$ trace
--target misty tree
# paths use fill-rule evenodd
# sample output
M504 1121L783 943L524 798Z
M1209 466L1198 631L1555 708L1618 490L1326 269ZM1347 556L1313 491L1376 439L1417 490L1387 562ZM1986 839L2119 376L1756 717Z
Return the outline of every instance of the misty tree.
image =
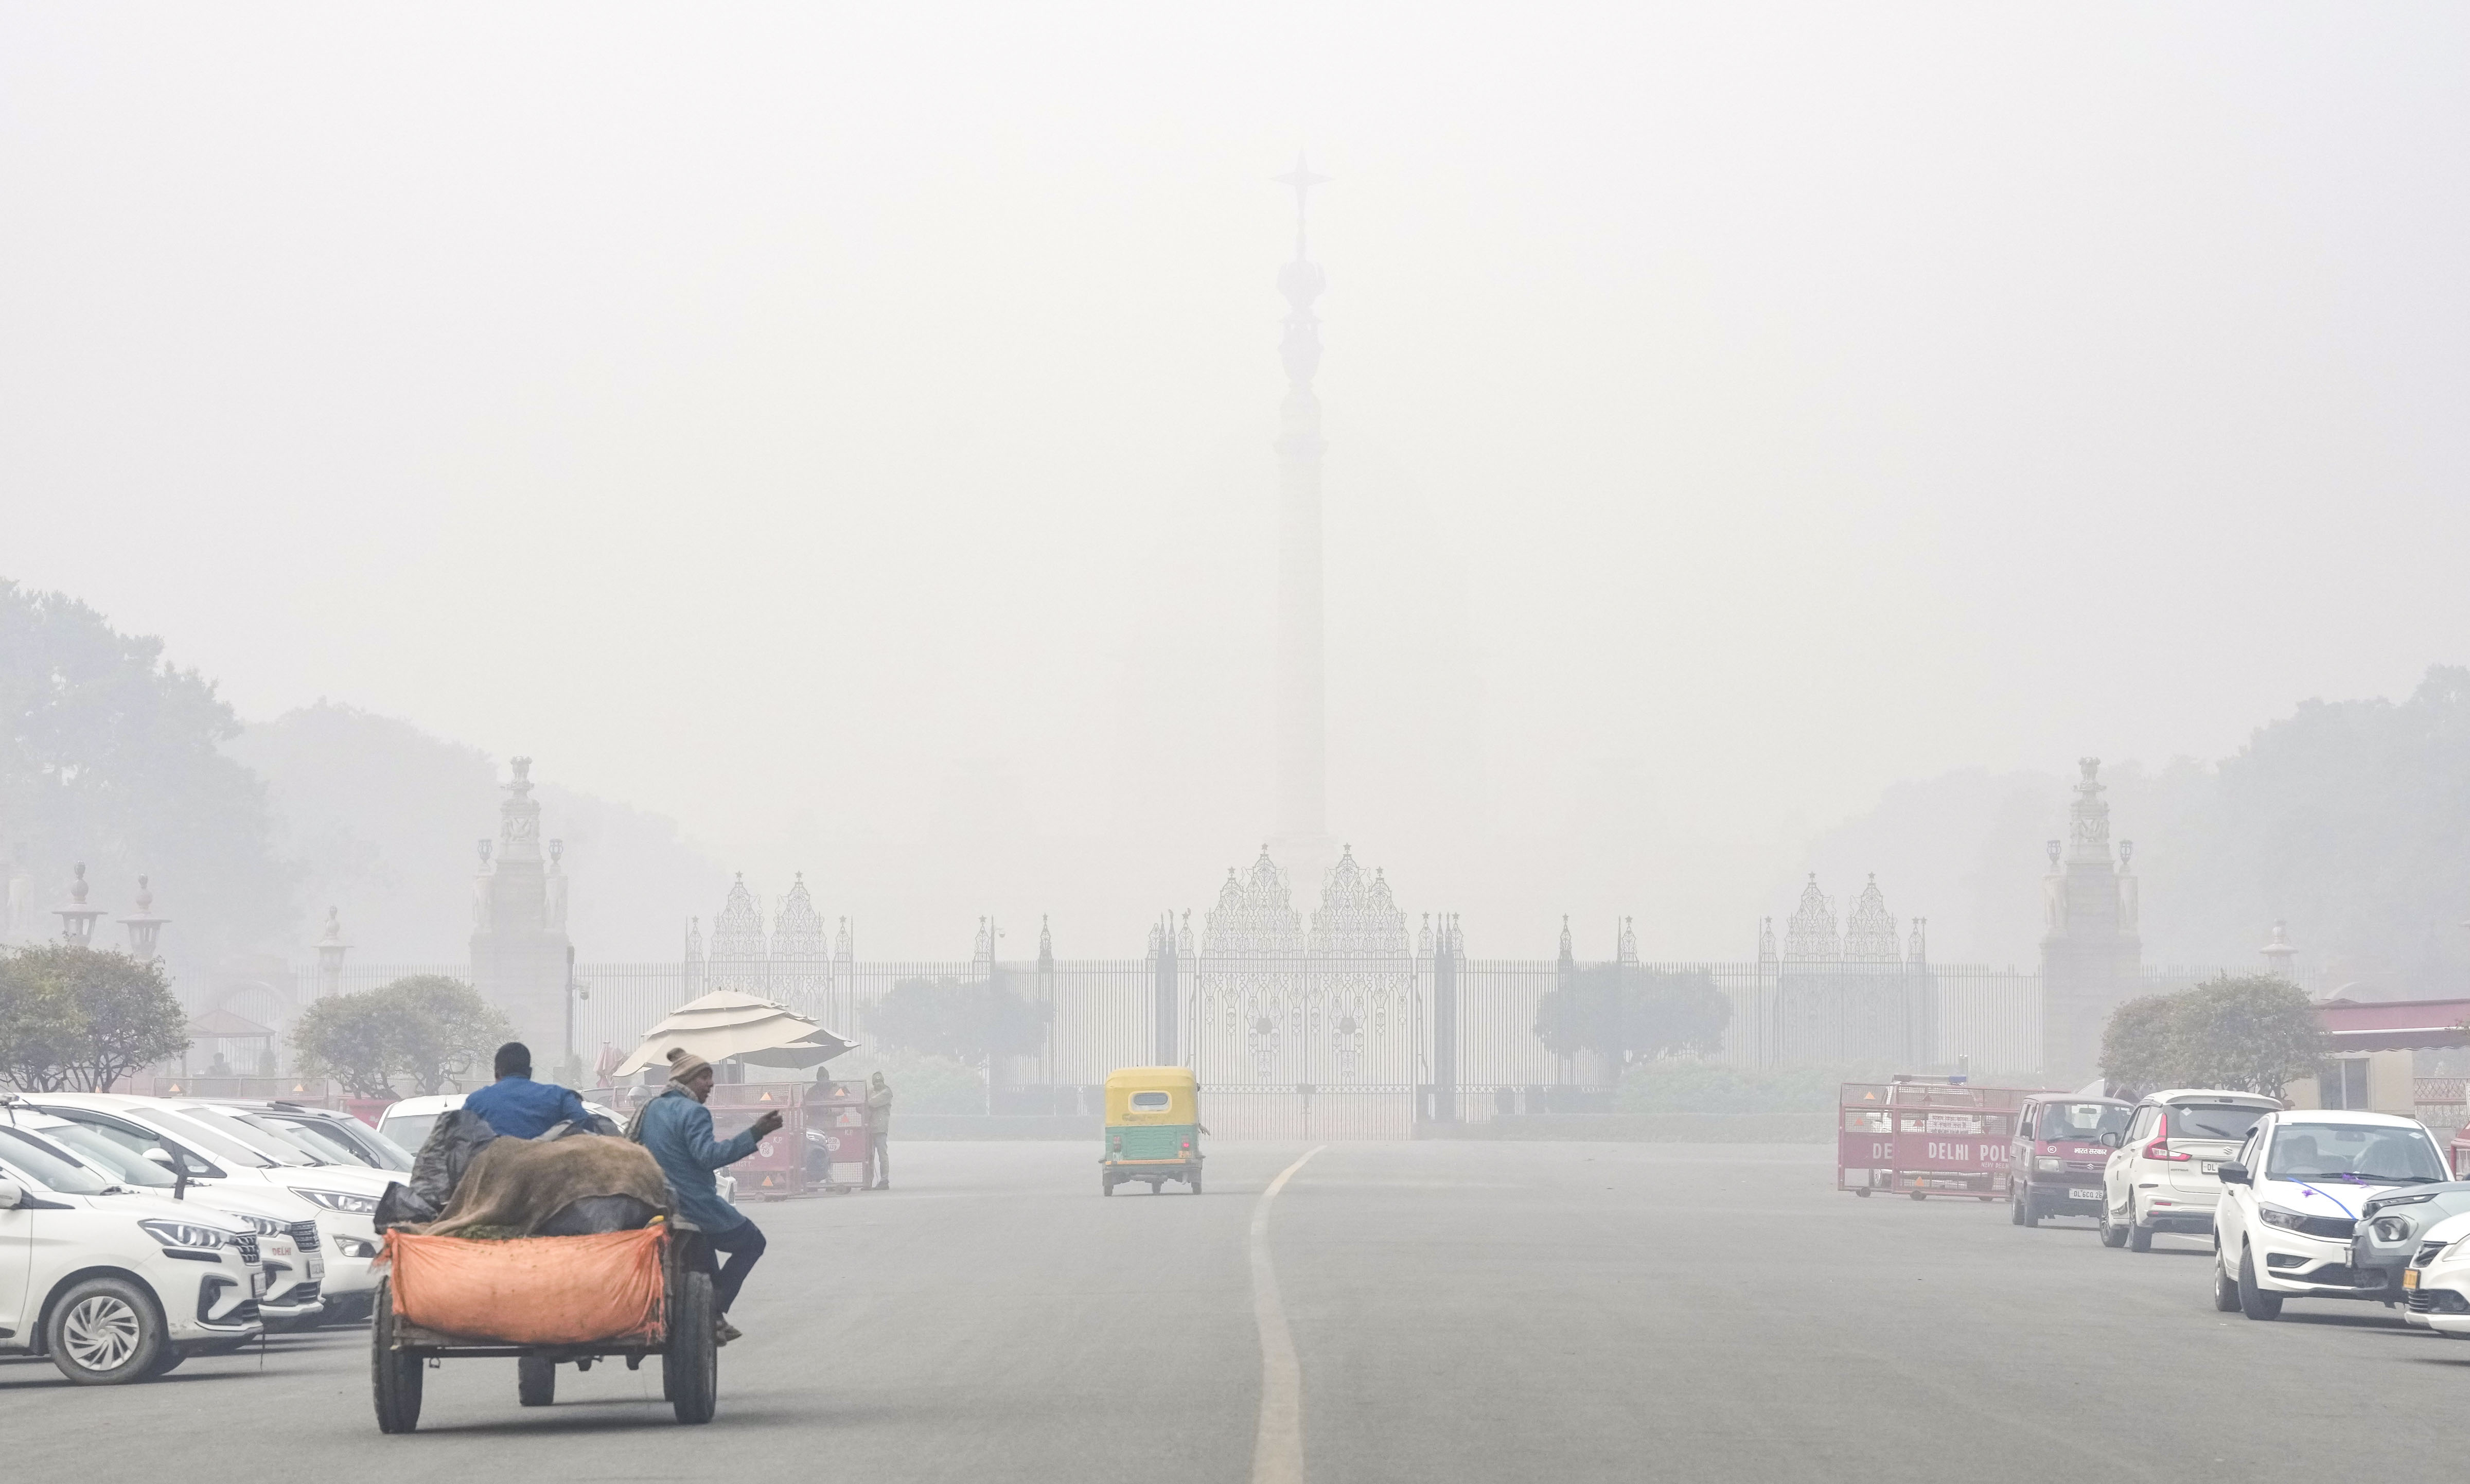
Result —
M2101 1064L2107 1081L2139 1095L2168 1086L2216 1087L2281 1097L2290 1079L2314 1075L2324 1048L2316 1009L2303 991L2286 980L2263 975L2233 977L2225 974L2183 991L2139 998L2117 1008L2105 1030Z
M58 593L35 593L0 578L0 849L32 870L60 881L78 861L90 864L92 880L110 884L147 872L176 896L184 935L198 952L253 945L292 920L292 874L272 850L268 804L261 780L221 750L241 730L235 714L205 678L163 661L161 640L117 634L93 609Z
M995 1055L1025 1055L1040 1049L1046 1020L1041 1009L995 982L911 979L900 981L863 1015L867 1032L888 1049L925 1055L944 1056L974 1066L985 1066Z
M143 1067L189 1049L186 1018L160 965L118 952L65 944L47 944L12 950L0 957L0 1075L28 1091L103 1091Z
M1566 1056L1584 1051L1602 1055L1621 1068L1683 1052L1712 1052L1719 1048L1731 1015L1730 1001L1704 971L1664 971L1629 964L1609 963L1580 966L1569 986L1549 991L1539 999L1535 1033L1556 1055Z
M511 1037L510 1024L468 985L445 976L415 974L361 993L333 996L315 1003L302 1014L290 1038L305 1072L333 1078L358 1096L389 1097L399 1078L422 1095L434 1095L489 1060L497 1046Z

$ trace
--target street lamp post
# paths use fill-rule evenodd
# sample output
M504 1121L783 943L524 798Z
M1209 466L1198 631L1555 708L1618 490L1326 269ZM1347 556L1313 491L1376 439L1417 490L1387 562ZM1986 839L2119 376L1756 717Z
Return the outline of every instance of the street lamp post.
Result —
M101 909L86 906L89 886L85 879L85 865L79 864L74 867L74 877L70 890L71 904L52 911L62 919L62 939L65 943L81 947L90 946L95 923L106 914Z
M151 962L157 959L157 943L161 929L170 919L152 915L152 900L149 877L141 875L135 903L137 910L135 914L119 919L127 935L131 955L141 962Z

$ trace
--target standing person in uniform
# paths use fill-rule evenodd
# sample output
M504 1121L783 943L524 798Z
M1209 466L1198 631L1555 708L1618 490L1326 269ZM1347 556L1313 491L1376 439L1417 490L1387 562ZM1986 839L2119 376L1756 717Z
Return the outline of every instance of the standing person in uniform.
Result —
M680 1048L665 1055L672 1072L666 1088L639 1110L627 1134L643 1146L660 1165L676 1198L679 1215L700 1228L707 1265L711 1252L728 1254L729 1262L713 1269L718 1341L724 1344L743 1334L725 1318L749 1271L766 1249L765 1237L753 1221L718 1196L713 1171L754 1154L761 1140L783 1126L778 1110L766 1111L747 1129L726 1141L714 1140L712 1117L705 1104L714 1082L714 1070L707 1060Z
M889 1190L888 1133L894 1096L882 1072L878 1070L873 1075L866 1098L869 1156L874 1171L872 1190Z

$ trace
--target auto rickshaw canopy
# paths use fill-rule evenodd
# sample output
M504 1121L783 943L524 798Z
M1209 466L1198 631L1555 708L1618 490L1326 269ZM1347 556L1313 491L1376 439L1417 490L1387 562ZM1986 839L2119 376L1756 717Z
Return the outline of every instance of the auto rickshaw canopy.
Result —
M1190 1125L1198 1124L1198 1083L1192 1069L1177 1066L1123 1068L1108 1075L1105 1084L1106 1121L1108 1125Z

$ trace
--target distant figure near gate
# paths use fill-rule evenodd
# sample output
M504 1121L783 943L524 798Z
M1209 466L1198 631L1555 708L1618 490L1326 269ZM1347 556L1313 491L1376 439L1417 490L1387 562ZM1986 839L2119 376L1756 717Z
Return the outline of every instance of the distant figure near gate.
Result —
M894 1095L882 1072L878 1070L872 1077L866 1101L869 1134L868 1145L869 1169L872 1178L867 1182L873 1190L889 1190L888 1132Z

